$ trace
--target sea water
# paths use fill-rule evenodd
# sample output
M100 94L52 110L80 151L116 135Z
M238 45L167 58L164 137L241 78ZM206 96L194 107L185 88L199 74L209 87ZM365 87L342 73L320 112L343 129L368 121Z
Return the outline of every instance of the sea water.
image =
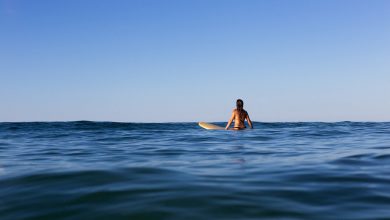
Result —
M79 121L75 122L56 122L0 123L0 220L37 219L59 220L64 219L227 219L390 219L390 123L339 122L335 123L254 123L255 128L242 131L213 131L201 129L196 123L124 123Z

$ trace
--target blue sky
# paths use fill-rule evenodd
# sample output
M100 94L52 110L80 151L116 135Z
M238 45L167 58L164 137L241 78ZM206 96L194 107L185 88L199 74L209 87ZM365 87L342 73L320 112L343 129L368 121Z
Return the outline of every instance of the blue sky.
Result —
M0 0L0 121L58 121L81 120L145 122L209 121L227 121L238 97L242 98L253 121L390 121L390 1L384 0L294 0L175 0L141 0L137 1L117 0Z

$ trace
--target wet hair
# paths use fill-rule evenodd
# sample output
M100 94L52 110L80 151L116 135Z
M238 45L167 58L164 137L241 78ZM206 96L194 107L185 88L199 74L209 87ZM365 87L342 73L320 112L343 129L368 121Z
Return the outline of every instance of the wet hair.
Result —
M243 108L244 104L243 100L239 99L237 99L236 104L236 108L239 114L239 116L241 120L245 120L246 115L246 111Z
M240 111L243 110L243 106L244 104L242 100L241 99L237 99L236 104L237 111L238 110Z

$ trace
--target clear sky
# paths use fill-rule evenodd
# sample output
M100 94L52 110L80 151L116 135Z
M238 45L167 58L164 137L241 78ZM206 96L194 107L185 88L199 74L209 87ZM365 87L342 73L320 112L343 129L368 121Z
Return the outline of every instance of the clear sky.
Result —
M145 122L212 121L227 121L238 97L242 98L253 121L390 121L390 1L384 0L165 0L0 0L0 121L59 121L82 120Z

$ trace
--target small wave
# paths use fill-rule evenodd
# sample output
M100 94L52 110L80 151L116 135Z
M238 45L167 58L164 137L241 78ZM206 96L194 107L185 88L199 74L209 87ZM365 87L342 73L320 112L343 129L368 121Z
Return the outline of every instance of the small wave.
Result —
M17 219L136 219L266 219L270 218L291 219L334 219L334 215L341 219L373 219L390 216L389 208L389 144L390 123L365 123L347 122L325 123L267 123L255 122L255 129L235 132L223 131L208 131L201 128L195 123L134 123L78 121L72 122L0 123L0 199L0 220Z
M333 161L333 163L338 164L342 164L351 166L362 165L377 165L377 163L375 159L375 154L371 153L364 153L362 154L356 154L345 156L344 156Z
M373 157L375 159L382 160L386 160L390 159L390 154L380 154Z

